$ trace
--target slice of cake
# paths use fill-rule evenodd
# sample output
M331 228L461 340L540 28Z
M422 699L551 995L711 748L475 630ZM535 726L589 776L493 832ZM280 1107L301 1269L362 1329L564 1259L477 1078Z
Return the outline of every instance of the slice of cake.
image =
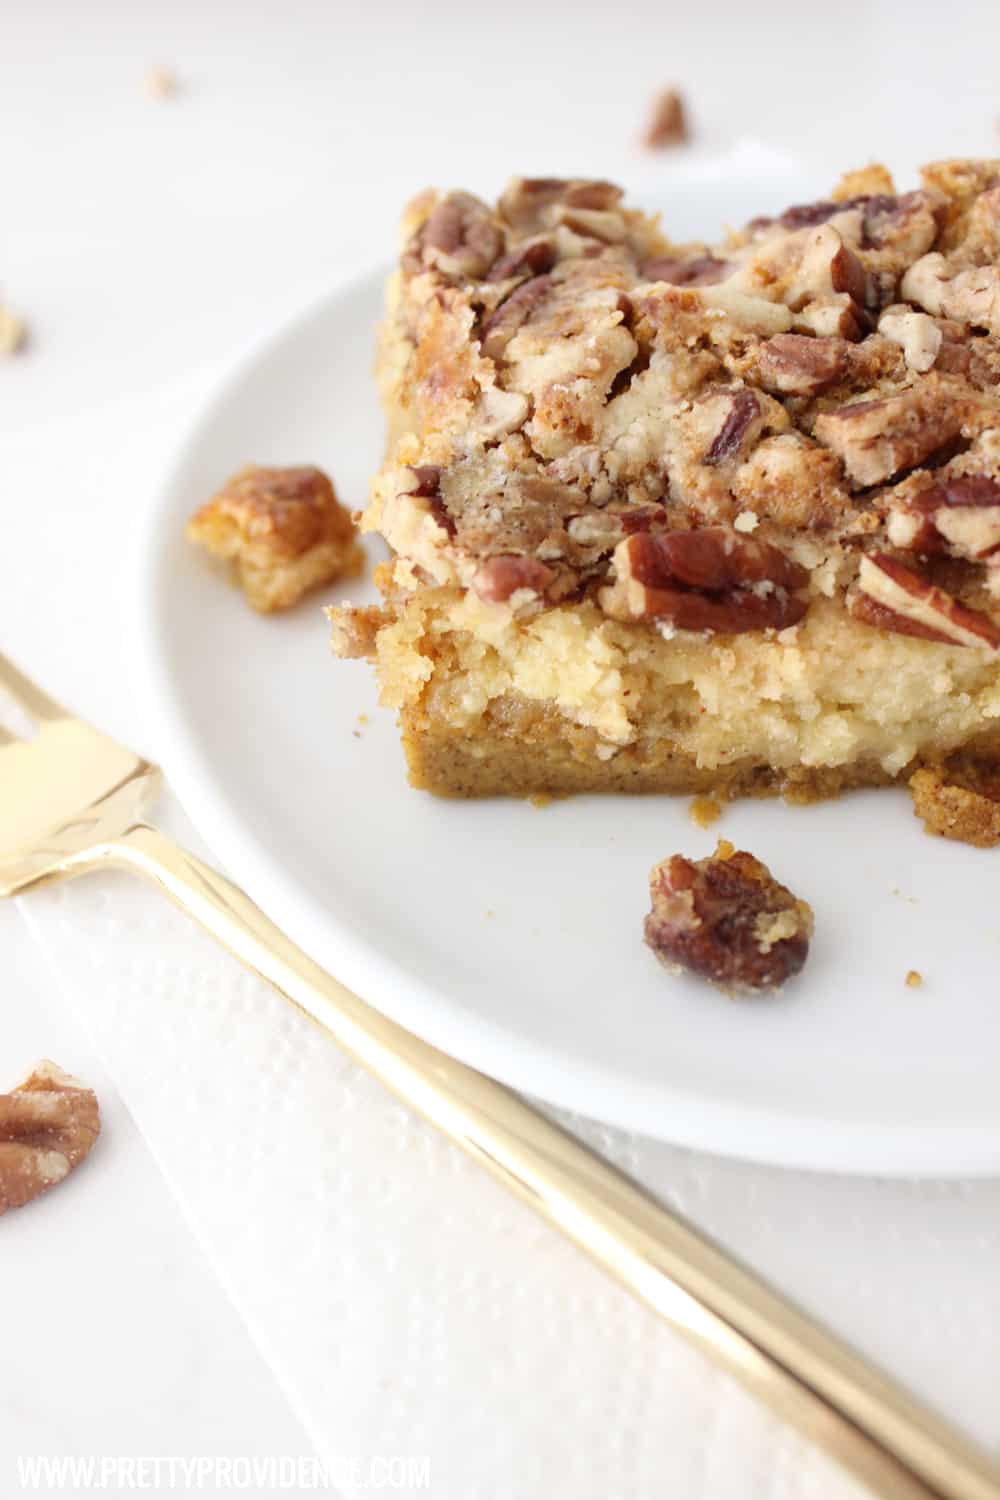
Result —
M463 192L423 194L405 213L401 267L390 281L378 366L390 441L362 526L383 534L395 557L379 571L383 608L333 611L335 650L373 659L386 703L398 709L412 783L446 795L715 790L729 795L776 790L807 797L894 780L960 750L987 757L1000 745L1000 161L950 161L925 168L921 189L900 194L881 166L848 175L828 199L755 220L719 246L669 243L654 219L623 206L621 190L603 181L513 180L494 208Z

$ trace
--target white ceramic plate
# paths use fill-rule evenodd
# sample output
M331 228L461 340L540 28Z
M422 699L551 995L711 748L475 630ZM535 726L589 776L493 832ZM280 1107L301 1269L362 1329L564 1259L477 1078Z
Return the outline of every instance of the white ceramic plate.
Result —
M319 600L277 618L257 618L181 536L189 511L242 462L316 462L329 468L348 503L361 504L383 434L370 376L380 277L373 276L336 293L242 358L186 442L145 532L140 629L141 676L154 722L149 737L188 809L231 871L300 944L362 995L422 1036L518 1088L615 1124L717 1151L789 1164L893 1173L980 1173L1000 1168L1000 922L997 915L1000 857L931 839L914 820L906 791L862 794L805 810L771 802L736 804L710 833L693 826L685 798L575 799L541 808L514 801L446 802L409 789L392 715L378 708L369 666L332 660ZM778 998L734 1002L695 981L668 976L641 943L648 867L672 851L706 854L718 833L755 852L816 909L817 933L807 970ZM665 193L688 232L732 199L735 184L724 174ZM769 190L775 207L803 195L803 184L780 183ZM926 976L917 991L903 984L910 968ZM333 596L368 597L360 583Z

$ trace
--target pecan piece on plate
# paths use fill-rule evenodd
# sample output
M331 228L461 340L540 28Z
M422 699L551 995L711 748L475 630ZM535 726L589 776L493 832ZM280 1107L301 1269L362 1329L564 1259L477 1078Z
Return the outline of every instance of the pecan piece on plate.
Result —
M807 572L771 544L752 541L731 529L716 527L695 531L638 532L624 538L613 551L614 583L598 592L600 605L609 617L624 620L651 620L676 629L734 634L771 628L782 629L799 622L806 612L806 602L791 591L804 587Z
M748 852L735 850L727 841L720 841L713 856L695 862L677 854L656 865L650 873L651 909L644 923L645 941L665 966L686 969L729 991L775 989L804 967L813 930L813 910L773 877L767 867Z
M51 1062L39 1062L27 1078L10 1093L0 1094L0 1213L24 1205L60 1181L87 1156L100 1131L99 1109L95 1093Z
M854 618L880 629L949 644L995 651L1000 649L1000 627L987 613L964 605L924 576L889 554L862 556L856 585L848 596L848 610Z
M676 88L668 88L661 92L655 100L649 122L643 138L643 144L652 149L681 145L687 142L689 134L683 97Z
M927 831L942 837L983 848L1000 845L1000 768L996 764L978 763L962 756L944 765L921 768L910 777L909 784L915 814L922 820Z

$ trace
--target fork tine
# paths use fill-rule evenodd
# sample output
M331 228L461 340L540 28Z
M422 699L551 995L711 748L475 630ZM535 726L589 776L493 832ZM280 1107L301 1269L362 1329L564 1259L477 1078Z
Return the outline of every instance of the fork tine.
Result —
M0 652L0 690L5 690L19 706L33 718L39 721L62 719L72 717L59 704L49 697L17 668Z

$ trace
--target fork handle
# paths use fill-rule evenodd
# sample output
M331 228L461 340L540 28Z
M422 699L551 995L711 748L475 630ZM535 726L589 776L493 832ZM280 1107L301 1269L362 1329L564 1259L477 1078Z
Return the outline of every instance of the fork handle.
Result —
M506 1088L422 1041L355 996L289 940L240 888L154 828L140 823L103 849L103 858L146 876L244 963L325 1028L354 1058L586 1252L625 1287L886 1500L1000 1500L1000 1469L959 1432L621 1172Z

